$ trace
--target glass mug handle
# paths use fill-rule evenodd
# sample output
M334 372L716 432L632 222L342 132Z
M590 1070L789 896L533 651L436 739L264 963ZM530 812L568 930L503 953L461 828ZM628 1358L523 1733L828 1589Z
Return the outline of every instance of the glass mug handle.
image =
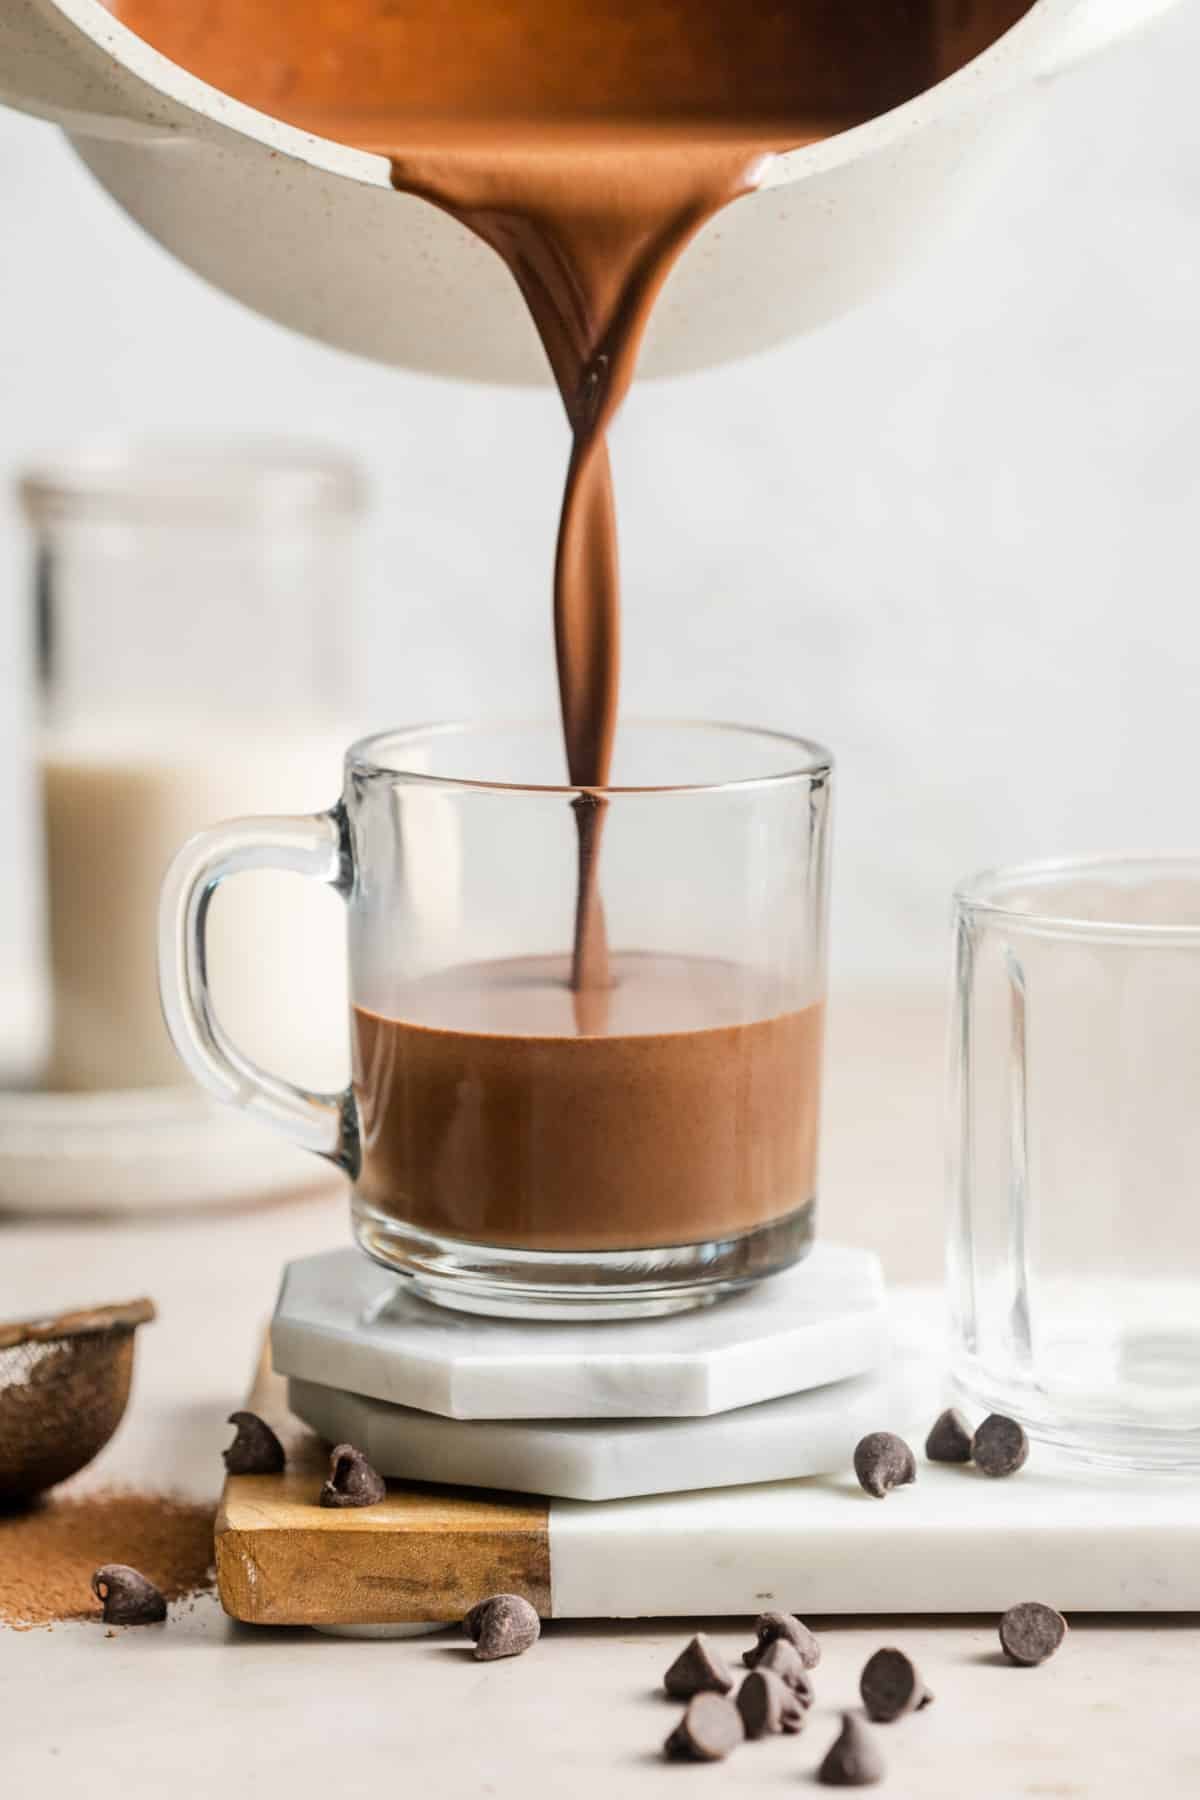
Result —
M207 976L207 916L214 891L227 878L250 870L273 869L308 875L328 884L345 899L353 887L353 861L344 811L340 805L322 814L237 819L197 833L180 849L167 871L160 897L158 935L159 984L166 1026L178 1053L194 1078L218 1099L256 1117L299 1146L324 1157L355 1179L360 1165L358 1120L351 1088L337 1094L309 1091L265 1070L240 1051L224 1031L213 1009Z

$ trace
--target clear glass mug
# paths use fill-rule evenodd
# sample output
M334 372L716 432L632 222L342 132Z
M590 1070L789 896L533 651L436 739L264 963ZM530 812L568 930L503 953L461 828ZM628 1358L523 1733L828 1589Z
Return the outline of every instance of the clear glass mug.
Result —
M956 1011L952 1042L950 1285L953 1369L959 1388L977 1405L1020 1417L1030 1435L1092 1461L1194 1471L1200 1464L1200 878L1200 857L1059 862L991 872L965 885L956 896Z
M515 1316L608 1317L683 1309L775 1272L805 1255L813 1236L825 970L831 759L818 745L773 733L725 726L623 723L612 786L589 793L545 782L563 757L558 725L461 725L387 733L350 748L340 801L316 816L241 820L202 833L181 850L164 884L159 969L166 1020L181 1057L206 1088L340 1166L353 1181L352 1216L359 1245L444 1305ZM256 1066L222 1028L206 985L205 924L210 897L228 876L265 867L293 870L330 884L347 903L353 1047L353 1083L341 1094L309 1093ZM580 805L601 807L598 872L609 951L607 983L582 997L570 991Z

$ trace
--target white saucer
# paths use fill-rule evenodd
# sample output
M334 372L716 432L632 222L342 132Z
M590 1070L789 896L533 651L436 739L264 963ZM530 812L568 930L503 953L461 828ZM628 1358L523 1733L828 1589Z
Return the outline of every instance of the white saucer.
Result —
M194 1086L99 1092L0 1091L0 1211L83 1215L186 1210L208 1207L232 1207L330 1184L329 1165L272 1137L262 1126L215 1102Z
M871 1252L821 1244L796 1268L708 1308L663 1318L582 1323L516 1322L447 1311L421 1299L408 1284L351 1249L301 1259L286 1268L271 1330L273 1365L278 1374L456 1419L655 1419L707 1416L826 1385L875 1369L884 1355L885 1303L880 1260Z

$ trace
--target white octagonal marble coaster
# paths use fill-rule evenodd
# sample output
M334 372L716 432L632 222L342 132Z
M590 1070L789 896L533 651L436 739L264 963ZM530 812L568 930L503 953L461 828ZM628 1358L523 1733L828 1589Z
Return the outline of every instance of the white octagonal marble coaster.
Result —
M299 1260L286 1267L271 1329L272 1360L278 1374L456 1419L663 1419L707 1416L843 1381L877 1367L884 1353L885 1303L881 1264L871 1252L823 1244L794 1269L710 1307L664 1318L606 1323L516 1322L449 1312L421 1299L402 1281L351 1248Z
M855 1445L868 1431L886 1428L904 1432L928 1413L930 1398L921 1370L910 1360L889 1370L704 1418L645 1420L461 1421L293 1379L288 1385L289 1409L329 1442L353 1442L387 1478L513 1491L592 1502L733 1486L839 1472L850 1466Z

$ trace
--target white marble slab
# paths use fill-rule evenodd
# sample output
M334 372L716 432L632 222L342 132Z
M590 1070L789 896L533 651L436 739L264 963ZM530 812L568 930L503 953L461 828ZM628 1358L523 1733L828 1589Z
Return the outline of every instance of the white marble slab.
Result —
M906 1427L889 1418L884 1427L906 1434L917 1455L917 1482L879 1501L861 1491L850 1468L809 1479L585 1505L568 1499L552 1501L549 1524L553 1613L561 1618L732 1615L773 1608L814 1615L996 1613L1023 1599L1040 1599L1068 1612L1188 1612L1200 1609L1200 1486L1194 1478L1118 1473L1073 1462L1035 1443L1025 1468L1008 1479L989 1479L971 1466L930 1465L923 1456L924 1432L946 1400L940 1297L934 1290L911 1289L892 1298L890 1362L906 1370L905 1390L923 1408L924 1419Z
M1065 1468L1036 1447L1028 1465L1014 1478L992 1481L970 1468L919 1464L918 1483L879 1502L862 1493L849 1473L803 1481L593 1505L556 1499L549 1510L553 1614L561 1618L735 1615L776 1607L806 1615L996 1613L1025 1598L1042 1600L1068 1612L1188 1612L1200 1609L1200 1499L1194 1479L1147 1478Z
M886 1317L881 1264L872 1252L822 1244L796 1269L711 1307L673 1317L597 1324L519 1323L452 1313L422 1300L407 1285L351 1248L294 1262L286 1268L270 1333L274 1367L284 1375L457 1419L628 1419L708 1416L857 1376L879 1365Z
M923 1422L929 1409L919 1370L905 1364L883 1376L874 1374L704 1418L649 1420L461 1421L293 1379L287 1388L291 1411L329 1441L352 1441L386 1477L558 1496L590 1502L805 1476L847 1468L857 1441L869 1431L886 1427L903 1431Z

